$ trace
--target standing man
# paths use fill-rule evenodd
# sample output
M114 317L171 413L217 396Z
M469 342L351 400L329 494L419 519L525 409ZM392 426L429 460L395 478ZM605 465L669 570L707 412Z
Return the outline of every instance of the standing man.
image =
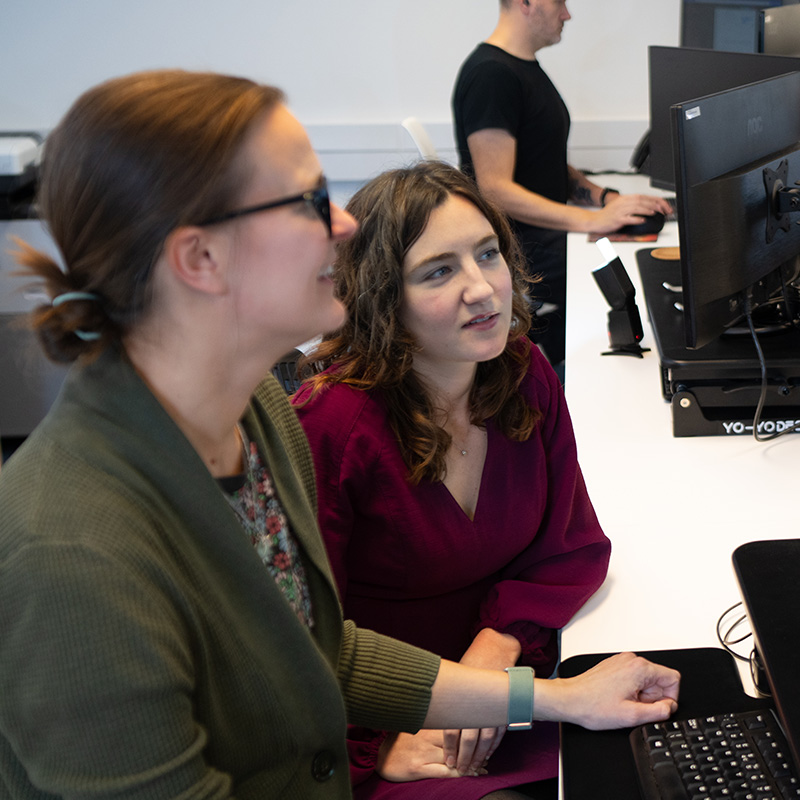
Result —
M571 18L564 0L500 0L500 17L493 34L472 52L460 69L453 96L456 137L462 169L475 177L481 189L505 211L515 226L532 274L543 275L543 282L536 287L540 299L556 306L556 310L538 323L532 334L554 367L563 369L565 342L566 268L566 232L571 231L605 234L657 212L669 213L670 207L662 198L643 195L622 195L616 190L596 185L567 163L567 143L570 125L569 111L535 56L540 49L560 42L563 23Z

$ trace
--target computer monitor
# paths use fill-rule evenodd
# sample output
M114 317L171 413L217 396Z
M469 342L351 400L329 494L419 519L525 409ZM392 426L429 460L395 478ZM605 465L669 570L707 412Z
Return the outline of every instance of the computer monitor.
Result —
M687 348L700 348L741 322L747 308L766 308L773 312L765 323L777 329L788 326L795 312L779 301L790 290L800 274L800 190L795 183L800 179L800 71L674 105L672 115L681 263L682 304Z
M760 11L760 20L759 51L766 54L779 55L800 56L800 3L776 8L765 8Z
M648 50L650 95L649 170L651 185L662 189L675 190L675 179L672 152L670 109L674 104L791 72L800 70L800 58L749 53L736 53L678 47L650 46Z
M781 0L683 0L681 10L681 45L687 47L704 48L735 52L758 53L759 33L759 13L761 9L783 5Z

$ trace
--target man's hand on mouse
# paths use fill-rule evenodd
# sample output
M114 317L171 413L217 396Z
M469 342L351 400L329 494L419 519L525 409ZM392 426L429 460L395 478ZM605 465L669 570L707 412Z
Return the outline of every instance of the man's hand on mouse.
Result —
M657 213L668 215L671 211L671 207L665 198L649 195L608 193L605 199L605 205L594 212L590 233L605 234L614 232L626 225L635 225L644 222L645 217L649 217Z

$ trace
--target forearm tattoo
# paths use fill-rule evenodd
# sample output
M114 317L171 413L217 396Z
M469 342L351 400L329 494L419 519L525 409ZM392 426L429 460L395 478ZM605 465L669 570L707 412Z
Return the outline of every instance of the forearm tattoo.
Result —
M582 185L575 179L569 179L569 195L573 202L582 205L592 205L591 188Z

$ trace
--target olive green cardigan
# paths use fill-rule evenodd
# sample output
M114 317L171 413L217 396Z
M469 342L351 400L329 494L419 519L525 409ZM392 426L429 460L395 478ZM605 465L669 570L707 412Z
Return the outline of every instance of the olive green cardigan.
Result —
M0 797L16 800L51 797L139 799L182 798L349 798L345 723L415 731L424 719L439 661L432 655L344 622L316 522L314 481L308 444L282 391L271 376L260 385L243 421L258 444L302 552L310 588L315 626L311 632L300 624L244 534L214 480L184 436L124 358L111 351L90 366L73 368L51 413L0 472Z

